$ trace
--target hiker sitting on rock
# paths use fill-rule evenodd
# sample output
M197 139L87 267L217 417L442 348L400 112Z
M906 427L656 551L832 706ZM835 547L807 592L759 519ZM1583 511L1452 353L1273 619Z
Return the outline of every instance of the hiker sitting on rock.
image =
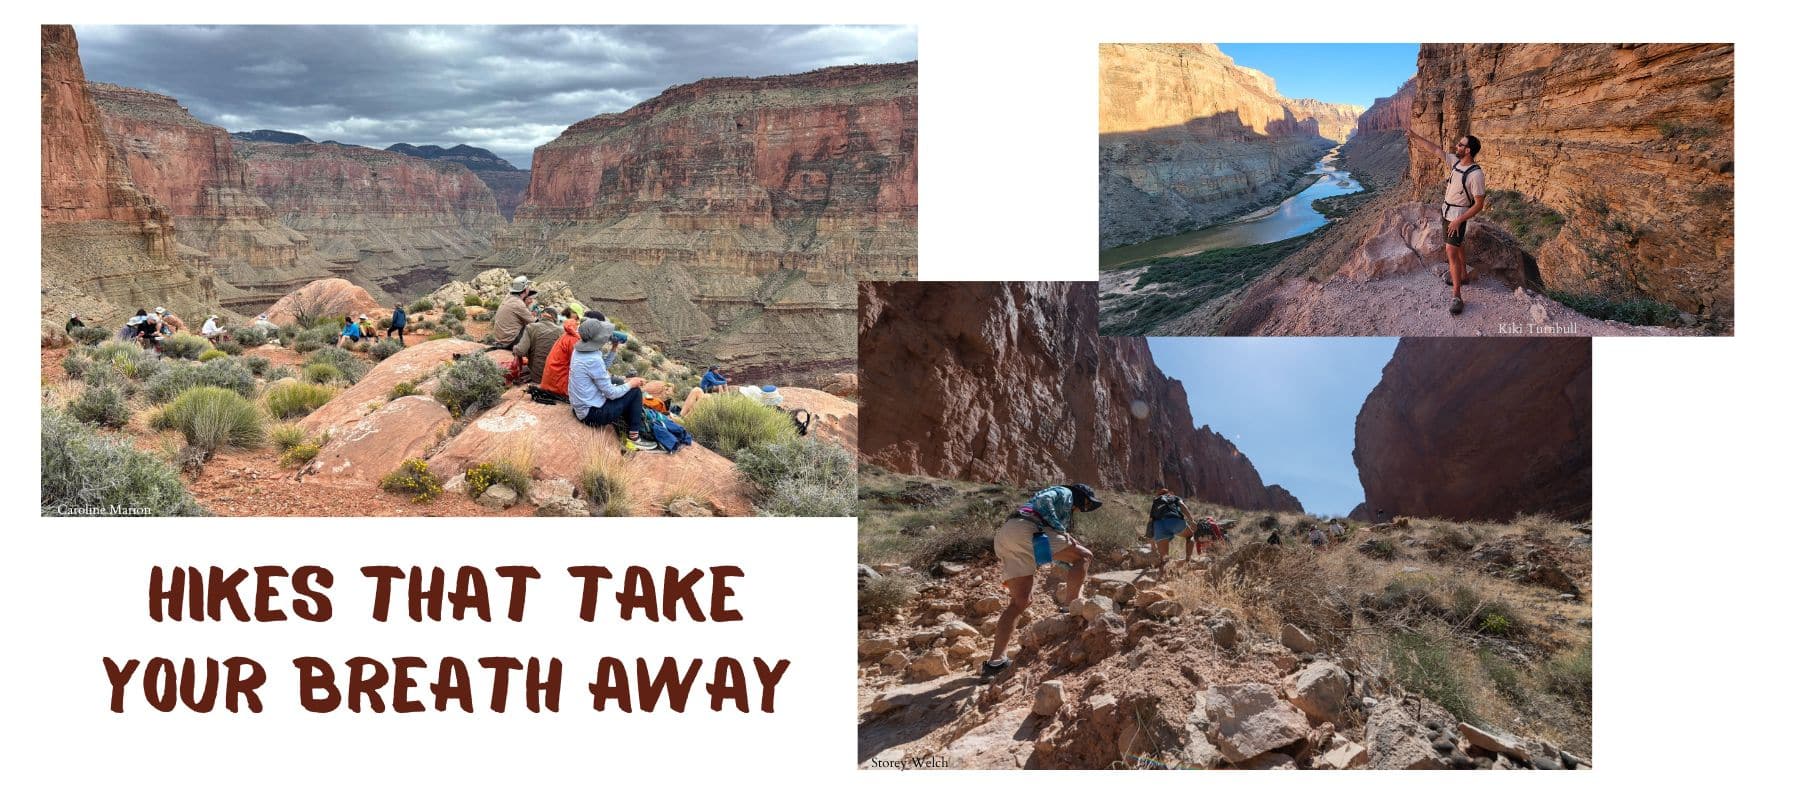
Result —
M1453 154L1408 128L1407 133L1428 147L1438 152L1452 170L1446 181L1442 212L1442 219L1446 258L1448 262L1446 280L1454 291L1449 311L1454 315L1461 313L1464 305L1461 295L1461 285L1471 279L1467 273L1464 239L1468 222L1485 208L1485 174L1475 160L1481 148L1481 141L1473 135L1463 136L1456 141Z
M727 390L729 380L720 371L718 365L708 366L707 370L701 377L699 388L705 393L721 393Z
M510 349L515 345L526 327L536 320L528 305L531 297L530 282L526 276L519 276L513 280L507 297L501 304L495 313L492 337L497 349Z
M344 319L344 325L337 346L341 348L346 348L362 339L362 331L352 316L346 315Z
M1146 536L1152 540L1154 553L1159 567L1167 560L1169 546L1177 534L1186 532L1194 522L1180 497L1172 494L1166 487L1159 487L1151 502L1149 520L1146 525Z
M569 370L574 347L580 340L579 325L588 318L600 322L605 337L609 340L614 328L598 310L576 311L574 304L564 309L565 320L562 326L562 335L555 343L545 361L544 372L535 395L543 395L547 400L567 402L568 398ZM604 359L608 367L616 355L616 348L612 348Z
M156 315L160 318L165 331L169 334L185 331L185 325L184 321L174 314L159 306L155 311Z
M643 435L643 378L631 378L615 384L608 370L609 359L603 351L606 347L605 323L587 318L578 328L580 340L574 347L569 369L568 394L575 417L585 424L598 427L622 422L626 430L625 450L659 450L655 440Z
M1185 541L1184 563L1193 563L1196 552L1204 550L1214 544L1224 540L1224 531L1213 517L1208 516L1201 519L1182 535Z
M226 331L224 327L218 324L218 319L217 315L209 315L203 324L201 331L201 335L211 342L215 344L225 335Z
M545 365L552 351L564 331L556 322L556 311L551 308L540 308L537 313L537 320L526 327L511 351L515 357L516 381L540 385L544 377Z
M1066 569L1069 597L1059 598L1052 594L1052 600L1061 609L1080 599L1092 553L1074 539L1070 532L1073 511L1093 512L1103 504L1088 485L1079 483L1065 486L1051 486L1035 494L1030 502L1016 510L995 533L994 550L1001 563L1001 580L1011 599L997 622L994 647L990 659L981 666L982 677L991 677L1005 671L1012 663L1004 652L1018 619L1030 605L1033 581L1039 566L1045 561L1052 563L1053 575ZM1039 547L1036 536L1045 536L1046 547Z
M405 347L404 334L407 321L407 314L402 304L397 302L394 306L389 328L386 334L386 338L393 338L398 337L400 344Z

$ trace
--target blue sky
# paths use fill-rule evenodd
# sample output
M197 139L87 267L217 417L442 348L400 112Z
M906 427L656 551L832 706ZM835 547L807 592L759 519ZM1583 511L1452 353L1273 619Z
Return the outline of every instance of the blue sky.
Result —
M1419 44L1218 44L1219 48L1238 64L1266 73L1275 79L1278 91L1286 98L1309 98L1327 102L1353 104L1367 109L1376 98L1388 96L1415 73Z
M1297 338L1276 337L1148 338L1155 363L1167 376L1183 381L1196 426L1206 425L1230 439L1251 460L1266 483L1280 484L1299 498L1308 513L1344 515L1364 499L1353 457L1355 417L1396 348L1398 339L1366 337Z

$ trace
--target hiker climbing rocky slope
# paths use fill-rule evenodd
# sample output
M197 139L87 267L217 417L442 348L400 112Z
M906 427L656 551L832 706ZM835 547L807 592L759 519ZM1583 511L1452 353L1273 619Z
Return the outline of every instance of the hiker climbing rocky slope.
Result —
M1591 533L1540 517L1497 526L1412 518L1379 525L1352 524L1322 548L1303 545L1305 532L1326 522L1294 513L1265 514L1207 505L1195 511L1224 520L1230 535L1190 563L1157 567L1140 537L1150 498L1112 492L1101 511L1078 518L1075 532L1097 557L1081 600L1060 613L1041 590L1016 629L1012 668L988 684L976 679L1006 601L990 546L994 526L1028 493L1016 487L963 484L864 469L859 543L858 762L864 768L895 769L923 760L951 768L1302 769L1586 769L1591 767Z
M534 152L530 192L484 264L563 281L675 355L722 364L745 376L793 376L845 371L852 362L854 280L911 278L916 272L917 63L827 68L795 76L711 79L673 88L626 111L583 120Z
M1728 324L1733 311L1734 47L1730 44L1425 44L1418 57L1418 94L1410 118L1414 130L1445 143L1462 132L1475 132L1484 143L1479 159L1491 189L1517 192L1526 201L1562 219L1561 226L1533 251L1545 287L1567 293L1649 298L1703 318ZM1441 198L1444 169L1434 153L1414 147L1409 177L1417 200Z
M1354 458L1367 500L1353 516L1380 521L1398 515L1464 520L1510 520L1518 514L1542 514L1570 520L1586 519L1592 511L1592 361L1590 341L1570 338L1508 339L1472 347L1453 339L1411 338L1402 339L1356 418Z
M1346 141L1361 109L1353 106L1281 97L1272 79L1257 70L1241 67L1212 44L1104 44L1100 46L1100 236L1103 249L1203 227L1277 199L1294 187L1293 169L1309 166L1331 143Z
M334 266L332 271L384 296L407 297L426 292L452 278L473 274L475 260L491 251L493 234L504 224L488 186L464 165L447 161L432 161L365 147L330 144L289 144L238 141L252 187L284 224L309 236L317 252Z
M69 26L41 25L41 314L46 323L58 327L72 312L99 319L121 318L130 308L183 301L205 308L217 302L212 270L204 254L178 243L169 210L134 185L128 165L107 137L102 117L89 92L81 64L74 30Z
M123 157L136 186L171 211L177 241L207 254L216 272L216 289L225 308L251 314L305 283L330 276L333 265L316 255L307 236L281 224L267 205L250 190L242 159L235 154L230 136L223 129L199 122L172 97L110 84L90 83L88 89L101 113L110 141Z
M521 170L486 149L460 144L446 149L435 145L415 146L405 143L398 143L385 148L390 151L424 159L450 161L466 166L489 187L493 194L500 214L510 222L516 208L522 201L529 187L530 170Z
M864 460L897 471L982 481L1028 482L1078 480L1104 487L1169 485L1187 495L1244 508L1299 511L1300 503L1280 486L1265 485L1250 460L1224 437L1192 420L1186 389L1157 369L1142 338L1109 338L1098 336L1096 288L1093 283L895 283L863 283L858 314L860 384L869 395L882 398L882 413L867 420L859 436Z

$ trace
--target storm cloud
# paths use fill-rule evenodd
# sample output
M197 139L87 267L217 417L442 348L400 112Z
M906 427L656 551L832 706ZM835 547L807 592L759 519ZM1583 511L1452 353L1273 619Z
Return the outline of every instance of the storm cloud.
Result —
M710 77L780 75L836 65L899 62L917 58L916 28L899 26L700 26L538 27L516 26L75 26L87 78L171 95L202 121L233 131L272 129L379 148L398 142L446 147L464 143L488 149L522 169L529 166L531 151L582 119L627 108L676 85Z

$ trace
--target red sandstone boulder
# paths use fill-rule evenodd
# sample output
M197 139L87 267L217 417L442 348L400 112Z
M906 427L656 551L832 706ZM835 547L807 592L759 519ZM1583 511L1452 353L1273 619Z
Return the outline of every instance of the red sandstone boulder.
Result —
M1370 281L1436 264L1440 269L1444 259L1444 241L1440 214L1441 206L1429 203L1405 203L1386 210L1372 232L1356 249L1336 274L1356 280ZM1497 226L1481 219L1469 222L1468 243L1469 265L1479 279L1497 278L1508 287L1520 286L1525 277L1527 256L1512 237Z
M587 426L574 418L567 404L546 405L533 402L520 390L509 391L497 406L480 415L429 460L433 471L448 478L480 463L514 459L531 465L534 479L562 479L578 483L582 473L594 459L619 452L620 444L612 429ZM694 492L706 498L718 515L742 516L753 513L749 497L729 460L698 445L683 447L676 453L651 452L634 455L628 461L635 514L657 514L676 490Z
M368 313L383 314L386 309L365 290L345 279L330 278L312 282L283 297L266 310L270 320L278 325L293 324L301 317L340 316Z
M842 397L854 397L859 395L858 377L856 373L837 373L831 375L821 384L820 389L825 392Z
M858 407L855 403L838 396L817 390L797 387L781 387L780 392L784 399L783 408L788 410L803 409L810 413L813 419L807 435L823 438L848 450L853 454L857 452L857 417Z
M452 417L445 407L432 398L420 396L405 396L388 403L333 435L305 472L324 479L376 483L407 459L419 457L439 441L452 422Z
M410 346L376 365L363 379L307 416L301 423L311 435L329 433L335 438L339 430L346 430L376 409L385 406L394 387L401 382L419 383L421 393L430 393L424 378L439 366L457 355L481 350L482 345L461 339L440 339Z

